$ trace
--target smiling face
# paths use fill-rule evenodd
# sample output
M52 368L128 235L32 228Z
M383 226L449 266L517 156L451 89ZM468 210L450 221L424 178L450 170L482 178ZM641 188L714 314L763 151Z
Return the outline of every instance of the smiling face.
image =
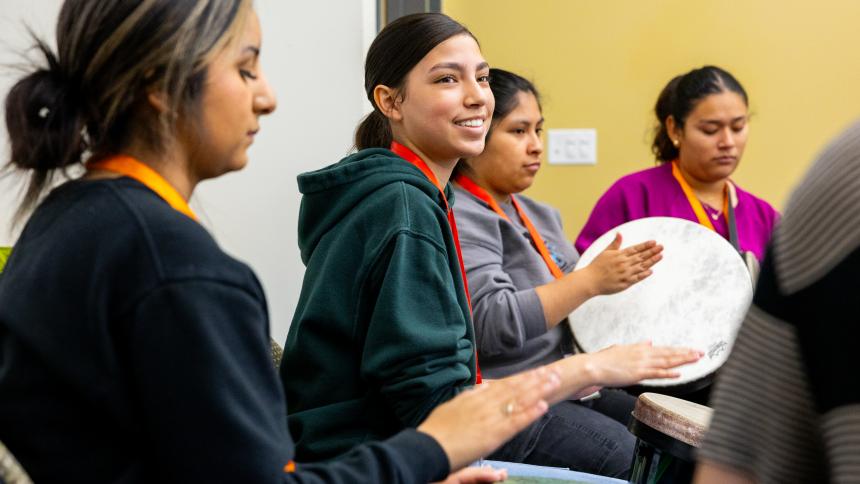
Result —
M538 101L532 92L519 91L516 96L516 107L502 119L494 120L492 132L486 144L485 150L478 156L468 160L469 174L475 182L486 190L498 201L507 200L511 194L518 193L531 186L540 167L543 144L541 137L544 122Z
M261 39L260 27L257 15L251 12L237 38L217 54L207 68L206 78L199 104L199 108L193 119L180 120L178 137L187 147L190 168L200 180L215 177L227 172L242 169L248 161L247 151L259 129L259 117L272 112L276 105L275 96L258 63Z
M462 34L450 38L433 48L408 74L401 92L396 94L393 108L389 113L394 139L414 151L424 160L446 165L455 163L458 158L478 155L484 148L484 142L494 105L492 93L489 86L489 66L481 54L478 44L470 35Z
M679 149L679 166L684 174L699 182L710 183L725 180L734 172L742 156L748 136L748 108L740 94L730 91L725 91L709 95L698 102L685 121L682 130L670 121L668 130L673 140L677 140Z

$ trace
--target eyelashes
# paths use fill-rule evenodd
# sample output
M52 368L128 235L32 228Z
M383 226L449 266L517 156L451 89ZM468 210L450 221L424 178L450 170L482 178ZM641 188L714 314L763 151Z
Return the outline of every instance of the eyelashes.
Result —
M458 82L454 75L447 75L440 78L435 81L437 83L453 83ZM476 77L479 83L489 83L490 79L489 75L484 75Z

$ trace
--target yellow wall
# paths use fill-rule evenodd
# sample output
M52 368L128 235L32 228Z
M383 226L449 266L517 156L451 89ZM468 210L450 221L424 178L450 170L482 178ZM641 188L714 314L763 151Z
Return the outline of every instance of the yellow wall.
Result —
M528 195L560 208L569 238L577 235L596 201L614 180L626 173L654 165L649 149L653 106L659 92L671 76L705 64L716 64L732 72L749 91L752 117L748 147L734 178L740 186L767 200L781 211L791 190L822 145L860 113L860 1L850 0L607 0L443 0L444 12L467 25L479 39L490 65L511 70L535 81L544 98L546 128L596 128L598 133L598 162L596 166L544 166Z

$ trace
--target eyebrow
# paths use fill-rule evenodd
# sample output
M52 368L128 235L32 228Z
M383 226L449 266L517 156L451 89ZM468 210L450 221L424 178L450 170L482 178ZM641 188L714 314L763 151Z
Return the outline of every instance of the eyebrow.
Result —
M454 62L450 62L448 63L440 63L433 66L429 71L430 72L437 70L446 69L450 69L454 70L461 71L465 70L461 64ZM479 64L476 68L476 70L481 70L489 68L489 65L486 61Z
M259 57L260 53L260 48L256 46L246 46L242 51L243 53L247 52L251 52L252 53L254 57Z
M531 125L531 121L527 119L516 119L511 122L511 124L519 125L523 125L527 126ZM544 118L542 117L534 124L538 125L542 124L544 122Z
M703 124L721 124L724 123L720 120L701 120L700 123ZM746 116L741 116L733 118L729 121L729 125L739 121L744 120L748 117Z

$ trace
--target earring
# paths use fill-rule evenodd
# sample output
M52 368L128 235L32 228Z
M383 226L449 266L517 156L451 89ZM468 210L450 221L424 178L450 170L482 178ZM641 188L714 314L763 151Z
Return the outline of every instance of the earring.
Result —
M673 139L672 142L673 144L676 148L679 147L679 140L675 139Z

